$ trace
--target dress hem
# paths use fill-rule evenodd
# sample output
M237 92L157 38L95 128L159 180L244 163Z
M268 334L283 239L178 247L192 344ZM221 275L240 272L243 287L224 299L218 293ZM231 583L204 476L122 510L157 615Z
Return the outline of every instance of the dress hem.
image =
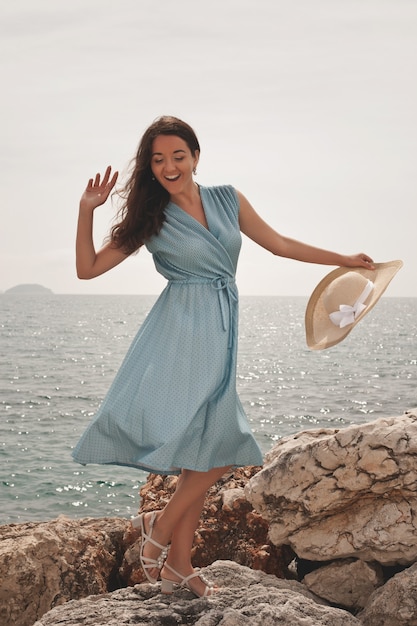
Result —
M233 469L240 467L247 467L262 466L264 462L254 464L252 463L234 463L223 465L209 467L206 469L197 469L194 467L188 467L163 469L157 469L142 465L130 462L110 461L83 462L73 458L74 461L84 466L93 464L96 465L114 465L124 467L131 467L151 474L170 475L180 475L183 469L204 473L209 471L212 469L223 467Z

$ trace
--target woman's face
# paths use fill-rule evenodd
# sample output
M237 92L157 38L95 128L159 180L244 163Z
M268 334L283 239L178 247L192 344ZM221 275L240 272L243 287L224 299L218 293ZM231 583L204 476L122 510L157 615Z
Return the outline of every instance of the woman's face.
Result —
M151 167L154 176L163 187L167 190L170 195L176 195L187 189L193 183L192 174L198 162L198 152L193 156L187 143L181 138L175 135L159 135L153 142L152 148Z

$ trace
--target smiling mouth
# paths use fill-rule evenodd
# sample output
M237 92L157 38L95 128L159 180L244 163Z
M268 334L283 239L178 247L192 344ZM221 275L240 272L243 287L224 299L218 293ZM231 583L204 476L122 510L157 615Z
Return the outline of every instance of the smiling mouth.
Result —
M180 175L175 175L177 176L165 176L164 178L170 182L173 182L179 179Z

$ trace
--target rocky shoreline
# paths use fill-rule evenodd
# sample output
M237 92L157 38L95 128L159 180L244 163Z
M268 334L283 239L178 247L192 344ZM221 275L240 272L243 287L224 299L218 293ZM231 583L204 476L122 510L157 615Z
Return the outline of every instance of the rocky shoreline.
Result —
M280 440L265 458L264 468L240 468L211 488L196 537L193 558L194 566L204 567L222 589L209 599L197 599L185 589L168 596L160 595L159 586L146 584L137 560L141 540L126 519L113 518L73 520L63 517L47 522L0 526L0 623L5 626L115 626L123 623L140 624L256 625L279 624L398 626L417 625L417 410L400 415L346 428L309 430ZM143 511L160 508L175 488L176 478L151 475L141 491Z

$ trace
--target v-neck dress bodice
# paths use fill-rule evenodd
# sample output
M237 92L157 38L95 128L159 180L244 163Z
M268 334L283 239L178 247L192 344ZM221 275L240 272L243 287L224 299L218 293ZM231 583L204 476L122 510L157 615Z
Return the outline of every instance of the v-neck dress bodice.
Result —
M156 269L168 282L138 332L97 414L77 444L72 457L80 463L107 463L131 466L159 474L177 474L183 469L206 471L214 467L256 465L262 465L262 454L253 436L236 391L236 369L238 326L238 294L235 277L241 242L238 219L239 205L235 190L230 186L199 187L208 228L171 201L166 207L165 220L159 233L151 238L146 246L153 256Z

